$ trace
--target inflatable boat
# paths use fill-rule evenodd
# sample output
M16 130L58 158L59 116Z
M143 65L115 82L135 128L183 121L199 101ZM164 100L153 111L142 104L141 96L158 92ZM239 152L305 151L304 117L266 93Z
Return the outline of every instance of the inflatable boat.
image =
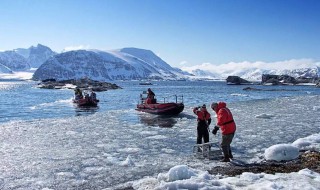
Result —
M178 102L178 96L176 95L174 95L175 99L175 102L169 102L167 101L168 97L165 97L163 102L162 103L158 103L156 98L151 102L153 103L145 103L147 102L147 98L145 96L146 93L144 91L141 95L140 93L140 102L137 104L136 109L138 111L154 114L161 115L176 115L180 113L184 110L183 97L184 96L180 96L181 100L182 101Z
M82 98L84 99L77 99L79 100L73 99L73 101L72 99L73 103L77 104L77 106L84 107L97 107L99 100L97 99L93 100L86 98Z

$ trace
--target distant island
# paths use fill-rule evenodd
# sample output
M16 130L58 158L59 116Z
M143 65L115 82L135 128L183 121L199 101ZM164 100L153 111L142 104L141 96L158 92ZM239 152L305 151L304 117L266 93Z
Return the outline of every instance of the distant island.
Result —
M39 83L37 87L39 88L50 89L72 89L79 88L82 90L91 90L97 92L105 91L115 89L122 89L122 88L115 84L93 80L92 80L88 78L83 78L85 79L76 79L64 80L58 81L54 79L48 79L44 80L40 83Z
M297 78L287 75L277 75L263 74L262 77L262 79L260 83L255 82L251 82L242 78L238 76L228 76L226 80L226 81L229 86L230 84L235 85L245 85L252 84L271 85L290 85L309 84L313 84L317 87L320 87L320 78L318 77L297 77ZM251 89L245 89L248 90L253 90Z

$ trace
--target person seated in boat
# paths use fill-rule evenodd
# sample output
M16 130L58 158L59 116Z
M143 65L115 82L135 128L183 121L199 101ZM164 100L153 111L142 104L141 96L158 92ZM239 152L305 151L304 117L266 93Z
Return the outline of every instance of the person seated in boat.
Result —
M75 90L75 100L78 100L83 98L82 92L80 88L77 87Z
M90 101L90 97L88 93L86 92L84 92L84 99L88 101L89 99Z
M147 104L152 104L156 103L155 94L150 88L148 88L147 93L148 94L145 102Z
M92 90L90 94L90 98L92 101L96 101L96 93L93 91Z

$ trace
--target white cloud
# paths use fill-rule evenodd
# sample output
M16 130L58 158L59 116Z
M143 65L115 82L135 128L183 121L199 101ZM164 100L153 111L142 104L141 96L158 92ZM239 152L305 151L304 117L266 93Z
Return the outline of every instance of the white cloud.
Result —
M226 72L243 70L254 69L278 70L283 70L287 69L291 70L294 69L309 68L313 68L317 66L319 67L320 66L320 62L317 62L311 59L294 59L290 60L281 61L273 62L261 62L263 61L251 62L247 61L241 62L230 62L225 64L217 65L209 63L203 63L199 65L191 66L190 67L184 66L179 69L181 69L188 72L191 72L198 69L215 73L222 73Z
M80 45L78 46L73 46L65 47L62 52L73 51L74 50L89 49L90 47L90 45Z
M182 61L178 64L181 65L185 65L189 62L185 61Z

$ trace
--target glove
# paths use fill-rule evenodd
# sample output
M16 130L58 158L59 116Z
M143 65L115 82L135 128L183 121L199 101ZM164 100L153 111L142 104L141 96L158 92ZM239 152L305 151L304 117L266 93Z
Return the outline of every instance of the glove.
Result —
M195 108L194 106L193 111L195 114L198 109L197 107L196 107Z
M212 134L216 135L218 130L219 130L219 127L217 126L216 125L212 131Z
M194 107L193 110L194 114L200 107Z

